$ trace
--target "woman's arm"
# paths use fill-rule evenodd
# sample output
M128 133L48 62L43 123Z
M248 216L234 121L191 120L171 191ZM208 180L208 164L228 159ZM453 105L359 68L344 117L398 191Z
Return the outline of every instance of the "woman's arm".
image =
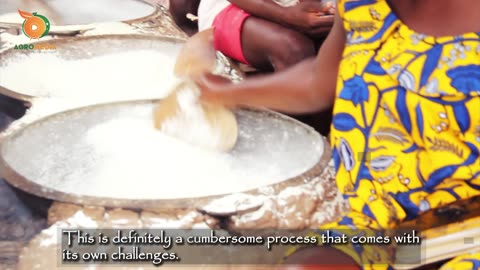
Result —
M316 58L308 59L289 69L269 75L256 77L247 79L240 83L236 84L227 83L218 77L207 75L201 77L196 81L203 91L202 96L206 101L220 102L228 106L245 105L259 107L266 107L275 110L293 114L316 112L330 108L334 101L338 70L342 55L345 42L345 34L341 18L336 16L334 27L321 48Z

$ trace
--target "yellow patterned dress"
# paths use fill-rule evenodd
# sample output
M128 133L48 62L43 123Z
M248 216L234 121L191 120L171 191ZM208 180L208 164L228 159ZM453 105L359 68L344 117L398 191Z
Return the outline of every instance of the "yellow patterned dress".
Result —
M339 190L349 202L352 211L334 224L329 224L324 228L351 229L384 229L393 228L401 222L415 218L424 212L461 199L480 195L480 33L468 33L458 36L434 37L415 32L402 22L395 14L386 0L339 0L337 11L343 19L347 41L339 71L331 137ZM385 254L359 246L342 249L367 268L390 268L390 265L375 265ZM476 253L453 260L454 265L444 265L445 269L480 269L480 254Z

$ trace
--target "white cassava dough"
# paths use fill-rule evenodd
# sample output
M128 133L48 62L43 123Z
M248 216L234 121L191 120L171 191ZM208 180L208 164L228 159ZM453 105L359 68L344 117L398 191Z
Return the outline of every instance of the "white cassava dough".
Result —
M101 102L120 101L136 99L152 99L164 97L177 80L173 73L173 68L175 64L175 57L164 52L152 50L138 50L113 53L84 59L66 59L53 52L33 53L26 55L19 55L0 64L0 84L10 90L36 97L51 97L76 100L87 99L93 102Z
M199 101L200 91L193 85L188 84L177 91L173 90L172 96L161 101L155 112L155 126L160 129L165 134L203 148L215 151L230 151L235 145L237 139L238 129L236 119L233 113L220 105L214 104L205 104ZM165 106L166 110L162 110Z

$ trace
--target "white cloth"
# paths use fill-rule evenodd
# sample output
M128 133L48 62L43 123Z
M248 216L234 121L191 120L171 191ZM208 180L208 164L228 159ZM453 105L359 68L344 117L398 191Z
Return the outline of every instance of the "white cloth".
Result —
M226 0L201 0L199 5L198 12L198 21L199 31L202 31L212 27L213 22L216 16L224 9L229 6L230 2ZM274 0L272 1L282 6L292 6L297 4L300 0Z
M272 0L279 5L286 7L293 6L299 3L299 0Z
M230 5L230 2L226 0L201 0L199 5L198 12L198 21L199 31L205 30L211 27L216 16L223 10Z

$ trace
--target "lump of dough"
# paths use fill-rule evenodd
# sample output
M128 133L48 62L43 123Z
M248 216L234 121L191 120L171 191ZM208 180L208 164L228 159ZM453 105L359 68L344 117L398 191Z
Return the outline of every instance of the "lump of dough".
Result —
M222 105L206 103L199 100L200 92L196 86L192 83L184 81L177 86L168 97L160 101L154 112L154 119L155 127L168 135L184 141L196 146L215 151L226 152L234 148L238 135L238 126L235 114Z
M216 51L213 44L213 29L208 29L197 33L187 40L177 57L174 72L178 77L195 77L206 72L212 72L216 66Z

